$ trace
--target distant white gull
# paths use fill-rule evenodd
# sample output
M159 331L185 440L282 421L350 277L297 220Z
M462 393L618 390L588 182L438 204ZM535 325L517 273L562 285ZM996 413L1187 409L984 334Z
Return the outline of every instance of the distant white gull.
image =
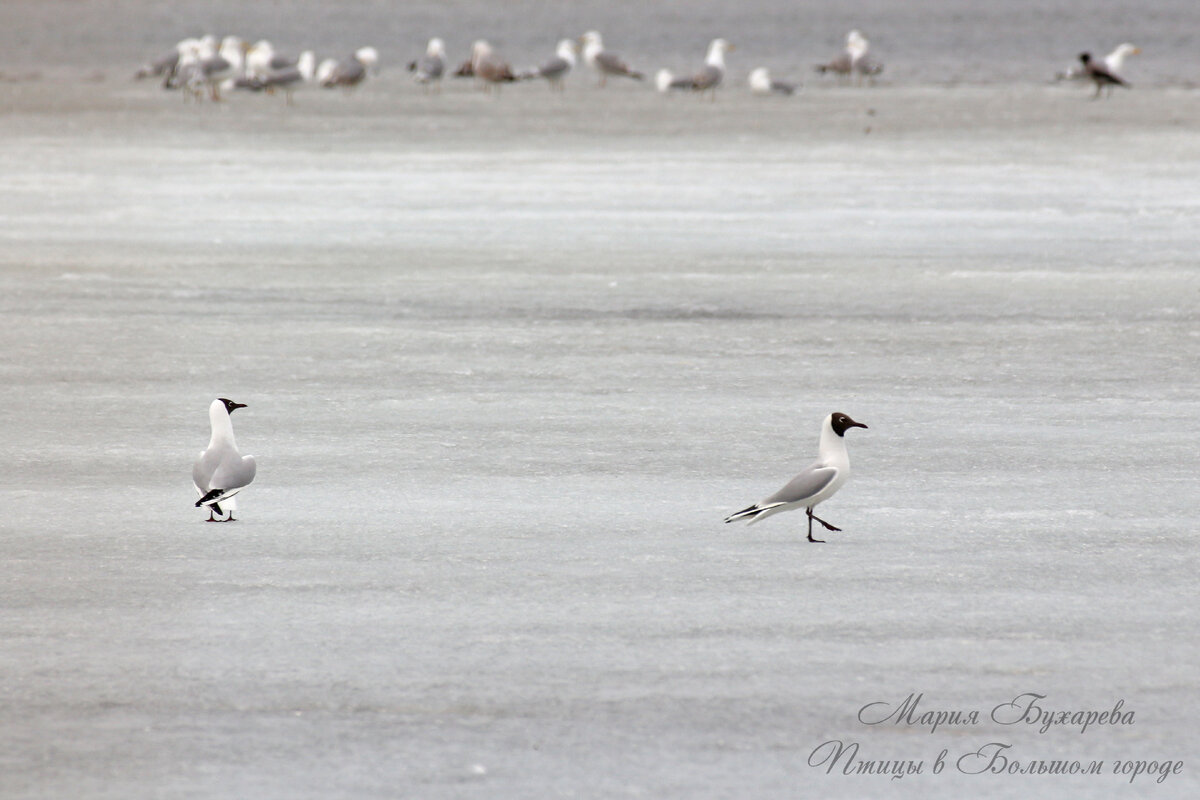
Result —
M294 58L276 51L272 43L268 40L263 39L256 42L246 50L245 59L245 71L247 76L251 78L263 79L272 73L277 73L300 65L300 58Z
M324 88L342 87L349 89L359 86L366 78L369 70L377 72L378 54L374 47L364 47L359 49L349 58L343 61L325 60L318 68L316 76L319 84Z
M726 71L725 54L734 49L724 38L718 38L711 41L708 48L704 67L692 77L692 89L702 93L707 91L711 93L711 99L715 99L716 88L722 83Z
M725 519L726 523L744 519L751 523L783 511L804 508L808 517L808 542L822 542L812 537L812 523L814 519L829 531L841 530L814 515L813 508L836 493L849 477L850 469L844 434L851 427L867 428L866 424L858 423L843 413L835 412L824 418L821 429L818 459L777 492L762 501L735 513Z
M768 95L774 93L789 95L793 94L796 88L795 84L771 79L769 69L765 67L760 67L751 71L747 81L753 94Z
M281 68L271 69L259 77L254 78L262 88L269 92L278 90L283 91L287 105L292 105L294 92L298 89L314 81L315 77L315 56L312 50L303 52L295 65Z
M234 521L233 512L237 509L234 496L253 481L256 471L256 463L253 456L241 456L235 441L230 415L235 409L247 407L225 398L218 398L211 403L209 410L211 437L208 446L200 455L193 468L193 482L201 498L195 503L196 507L208 507L210 511L209 521L220 521L214 515L228 514L226 521ZM225 503L225 510L220 506Z
M576 52L576 43L568 38L558 41L555 56L539 67L519 73L517 77L523 80L542 78L546 80L552 90L563 90L563 81L577 63Z
M608 76L628 77L637 80L645 78L642 73L630 68L621 57L609 51L605 50L600 32L594 31L589 31L579 38L583 48L582 52L584 60L599 76L599 86L604 87Z
M378 50L371 46L364 46L355 51L354 55L357 60L364 64L372 75L379 75L380 71Z
M244 61L244 42L237 36L226 36L222 41L219 50L213 54L203 41L199 56L199 67L204 83L209 88L210 98L214 101L220 101L220 87L225 81L242 76Z
M420 58L409 63L408 70L414 73L414 80L427 87L431 84L440 87L440 82L445 70L445 48L443 40L439 38L432 38L428 41L425 55Z
M485 40L477 40L473 45L472 50L471 67L473 76L489 90L494 86L499 90L499 84L512 81L516 79L508 62L501 58Z
M845 50L831 61L817 66L816 70L820 73L831 73L844 77L854 76L859 79L876 75L882 72L882 64L872 59L867 55L869 48L869 41L857 30L851 30L847 36Z

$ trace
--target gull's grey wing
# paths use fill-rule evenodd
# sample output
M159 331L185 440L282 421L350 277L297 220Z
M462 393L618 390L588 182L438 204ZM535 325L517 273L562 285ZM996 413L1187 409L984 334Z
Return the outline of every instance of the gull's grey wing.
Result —
M816 70L821 73L832 72L838 74L848 74L851 70L853 65L852 58L849 53L844 52L825 64L817 65Z
M444 72L445 64L443 59L439 56L427 56L422 59L421 66L421 72L429 78L434 79L440 78Z
M230 458L223 459L220 465L213 474L209 481L210 488L229 490L244 487L252 481L256 472L256 463L253 456L239 457L235 454Z
M201 69L204 76L208 77L225 71L232 68L232 64L222 56L216 55L201 62Z
M629 68L627 64L617 55L606 51L602 51L596 55L595 60L605 73L620 75L632 75L637 74Z
M272 87L277 86L286 87L303 81L303 77L298 68L293 67L274 71L261 80L262 87Z
M366 74L366 67L355 58L339 63L329 77L329 83L344 86L354 86L363 80Z
M568 72L571 66L569 62L560 57L555 57L548 61L539 68L538 73L541 76L548 79L554 79L560 77Z
M701 91L716 87L721 82L723 75L723 71L711 65L707 65L693 77L692 82L693 88Z
M818 462L806 468L781 489L771 496L763 501L759 505L764 507L769 505L783 503L799 503L814 496L827 486L833 481L837 474L837 468L824 466Z

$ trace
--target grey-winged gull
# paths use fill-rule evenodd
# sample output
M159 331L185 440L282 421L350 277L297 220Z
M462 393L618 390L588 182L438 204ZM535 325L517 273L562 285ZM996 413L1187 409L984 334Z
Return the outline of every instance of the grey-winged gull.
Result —
M858 79L875 76L882 72L883 68L882 64L868 56L869 42L858 30L851 30L847 35L846 46L843 52L829 62L817 66L816 70L820 73L832 73L842 77L854 76Z
M600 32L595 31L588 31L579 38L583 48L582 52L584 60L599 76L599 86L604 87L608 76L628 77L637 80L641 80L645 77L641 72L631 69L621 57L609 51L605 50Z
M768 67L758 67L749 73L748 84L753 94L760 95L768 95L774 93L789 95L793 94L796 88L795 84L772 79Z
M199 43L199 39L187 38L178 42L172 50L161 56L139 67L135 74L135 78L140 79L151 77L163 77L169 80L173 75L184 52Z
M704 67L692 77L692 88L702 93L707 91L711 93L710 97L714 100L717 87L722 83L726 71L725 54L734 49L724 38L718 38L711 41L708 47Z
M256 42L247 49L245 57L245 73L250 77L262 79L272 73L277 73L293 67L299 67L304 54L297 57L292 57L276 51L270 40L263 39Z
M573 40L563 39L558 42L554 56L539 67L519 73L518 78L524 80L539 78L545 79L552 90L563 90L563 81L577 63L576 53L577 45Z
M279 90L284 93L286 105L292 105L294 92L305 85L314 81L315 75L315 55L310 49L302 53L295 65L269 70L264 74L255 78L261 87L269 92Z
M368 70L377 71L378 55L373 47L362 47L357 50L347 59L340 61L325 59L318 68L316 75L317 82L324 88L341 87L351 89L361 84L367 78Z
M428 41L425 53L422 57L409 63L408 70L414 74L414 80L428 88L431 84L440 87L440 82L445 70L446 56L444 43L442 39L434 37Z
M752 523L783 511L804 508L808 519L808 542L822 542L812 537L812 523L814 519L828 530L837 531L841 530L814 515L813 508L836 493L849 477L850 469L844 434L850 427L868 427L839 412L834 412L825 418L821 427L818 458L776 493L761 501L731 515L725 519L726 523L744 519Z
M199 68L205 84L209 88L210 98L214 101L220 101L220 87L225 81L239 77L243 72L245 47L244 43L238 36L226 36L215 53L203 45L199 55Z
M209 521L220 521L214 515L228 514L226 521L234 521L233 512L237 509L234 496L253 481L256 471L256 463L253 456L241 456L235 441L230 415L235 409L247 407L225 398L218 398L211 403L209 410L211 437L207 447L200 455L193 468L193 482L201 498L195 503L195 507L208 507L210 511Z
M478 40L473 43L471 61L472 73L477 81L482 81L485 88L490 90L493 85L499 88L499 84L516 80L510 65L496 53L489 43L483 40Z

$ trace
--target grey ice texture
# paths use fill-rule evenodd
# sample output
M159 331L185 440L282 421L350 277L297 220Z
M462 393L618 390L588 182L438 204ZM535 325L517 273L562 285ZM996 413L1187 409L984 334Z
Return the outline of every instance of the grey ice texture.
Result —
M795 55L805 65L861 25L896 85L807 91L790 103L762 103L733 80L715 103L674 102L629 81L598 91L576 73L563 99L517 86L495 99L462 87L427 97L402 68L431 35L445 35L452 58L486 30L410 25L413 47L355 96L310 92L292 108L257 97L186 107L156 87L122 80L0 83L0 336L3 568L0 596L0 793L7 798L991 797L1196 797L1200 644L1196 595L1200 416L1199 109L1188 89L1139 85L1110 102L1087 102L1088 89L1017 82L948 88L895 77L922 31L831 16L808 21L784 4L761 7L816 42ZM1115 776L843 776L808 767L809 753L830 738L860 742L862 758L926 760L1004 740L1015 759L1184 759L1184 772L1157 785ZM720 520L811 461L818 419L837 409L871 425L851 442L854 478L821 512L845 530L808 545L803 514L780 515L747 529ZM1135 725L1047 732L990 724L936 731L856 722L859 707L924 691L926 709L989 709L1032 690L1052 709L1135 709ZM238 399L237 443L259 461L235 524L201 523L188 469L209 432L203 410L216 395ZM194 3L124 33L121 24L152 3L70 4L93 27L59 38L91 48L113 77L201 25ZM1024 48L1005 14L962 4L934 17L946 33L958 8L964 38ZM629 59L650 52L620 4L568 29L596 28ZM1147 38L1076 12L1094 49L1129 38L1145 49L1132 68L1160 74ZM374 12L356 11L328 30L340 53L370 42ZM672 39L685 66L715 32L682 14ZM1194 6L1165 5L1154 24L1185 32ZM560 29L532 43L495 35L507 54L544 53ZM744 66L759 62L750 36L722 23ZM244 3L218 2L211 26L231 30Z

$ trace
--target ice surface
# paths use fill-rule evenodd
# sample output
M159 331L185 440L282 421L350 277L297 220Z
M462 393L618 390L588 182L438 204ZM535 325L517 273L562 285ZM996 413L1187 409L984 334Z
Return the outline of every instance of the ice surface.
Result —
M479 95L462 88L425 98L396 73L357 96L307 94L291 110L258 97L190 108L150 86L0 86L16 113L0 118L0 369L7 392L0 416L6 460L0 626L0 795L6 797L861 797L1196 796L1196 550L1200 351L1196 107L1186 92L1141 91L1104 104L1055 88L828 90L777 103L730 92L711 106L639 92ZM1020 759L1185 759L1184 772L1159 785L1106 776L827 776L805 760L829 738L860 741L864 757L924 760L1006 740ZM1027 690L1047 695L1047 708L1108 710L1119 697L1138 715L1134 726L1041 734L983 723L966 731L864 726L854 720L860 705L924 691L928 708L987 710ZM872 426L848 434L854 477L821 515L846 530L819 546L804 542L802 514L782 515L748 529L719 520L768 494L813 457L821 417L835 409ZM249 404L234 417L239 445L260 463L236 524L208 525L194 507L189 465L208 438L206 406L218 394Z

